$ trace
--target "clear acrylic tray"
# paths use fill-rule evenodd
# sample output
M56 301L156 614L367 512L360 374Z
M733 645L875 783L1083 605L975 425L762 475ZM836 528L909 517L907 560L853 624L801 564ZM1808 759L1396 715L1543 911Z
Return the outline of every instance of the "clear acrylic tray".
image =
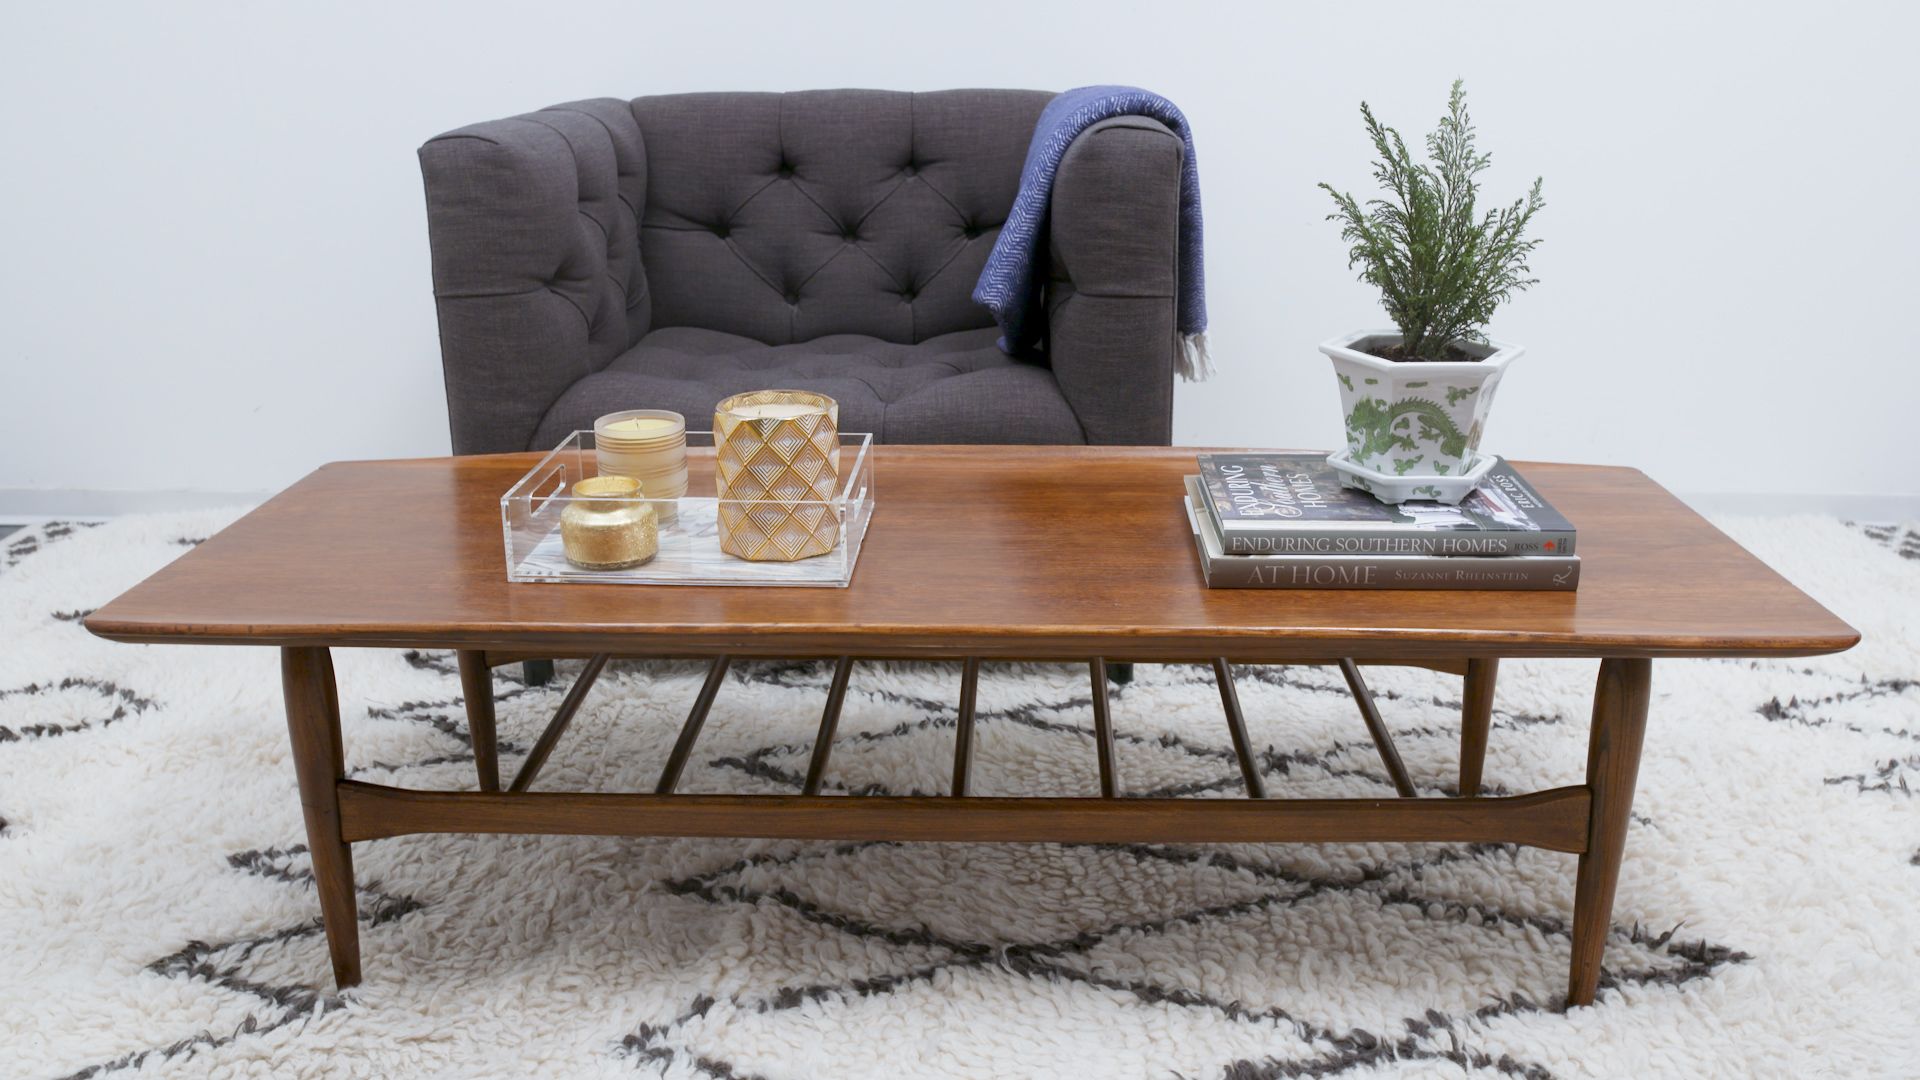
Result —
M659 527L659 553L643 565L621 570L586 570L566 561L559 526L573 484L598 473L593 431L576 431L519 480L500 500L508 580L515 582L753 586L848 587L875 504L871 434L840 433L839 487L830 504L840 523L839 539L832 552L794 562L750 561L724 553L719 546L713 434L687 431L688 495L676 500L627 499L627 503L653 503L657 513L671 504L677 508L677 519Z

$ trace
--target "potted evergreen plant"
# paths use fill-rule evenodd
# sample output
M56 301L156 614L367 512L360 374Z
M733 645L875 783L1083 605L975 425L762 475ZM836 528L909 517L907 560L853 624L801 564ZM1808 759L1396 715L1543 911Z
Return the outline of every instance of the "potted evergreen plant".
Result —
M1538 178L1527 196L1497 210L1477 211L1478 177L1492 159L1476 149L1462 81L1454 81L1446 115L1426 140L1427 162L1415 162L1398 132L1381 124L1363 101L1360 112L1378 157L1373 169L1383 194L1363 204L1322 182L1338 207L1328 218L1339 222L1360 280L1378 288L1395 329L1354 332L1325 342L1319 349L1331 358L1339 381L1348 447L1329 458L1346 482L1392 503L1418 497L1458 503L1494 462L1477 451L1495 389L1521 348L1486 338L1484 329L1499 304L1532 285L1527 258L1540 241L1524 236L1533 216L1544 205Z

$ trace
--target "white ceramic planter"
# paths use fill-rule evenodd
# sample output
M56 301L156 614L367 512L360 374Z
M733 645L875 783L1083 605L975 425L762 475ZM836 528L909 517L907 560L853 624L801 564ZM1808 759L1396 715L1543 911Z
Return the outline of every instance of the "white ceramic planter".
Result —
M1339 382L1350 460L1361 468L1392 477L1456 477L1476 464L1478 446L1497 386L1508 364L1524 352L1520 347L1498 342L1459 344L1463 351L1483 358L1476 361L1442 362L1393 362L1363 351L1366 346L1398 344L1400 336L1397 330L1366 330L1322 342L1319 349L1331 358Z

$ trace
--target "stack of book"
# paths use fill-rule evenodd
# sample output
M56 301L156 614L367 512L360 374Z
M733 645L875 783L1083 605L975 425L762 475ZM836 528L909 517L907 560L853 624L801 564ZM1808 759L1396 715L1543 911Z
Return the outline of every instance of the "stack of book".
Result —
M1382 503L1367 493L1346 488L1321 454L1228 453L1199 455L1200 475L1187 477L1187 508L1207 585L1212 588L1574 590L1580 577L1574 526L1501 459L1480 486L1457 506L1431 502Z

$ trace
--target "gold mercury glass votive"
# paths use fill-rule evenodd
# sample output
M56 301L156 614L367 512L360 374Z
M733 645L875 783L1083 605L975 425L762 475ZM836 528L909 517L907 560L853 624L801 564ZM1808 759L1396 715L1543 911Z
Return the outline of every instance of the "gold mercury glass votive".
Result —
M561 530L564 553L569 563L587 570L617 570L644 564L658 552L658 530L654 506L641 500L641 483L629 477L608 475L586 478L572 485L572 498L561 512Z
M795 390L763 390L731 396L716 404L714 421L718 531L723 552L753 561L795 561L832 552L838 541L840 522L833 501L838 485L838 404L827 395Z

